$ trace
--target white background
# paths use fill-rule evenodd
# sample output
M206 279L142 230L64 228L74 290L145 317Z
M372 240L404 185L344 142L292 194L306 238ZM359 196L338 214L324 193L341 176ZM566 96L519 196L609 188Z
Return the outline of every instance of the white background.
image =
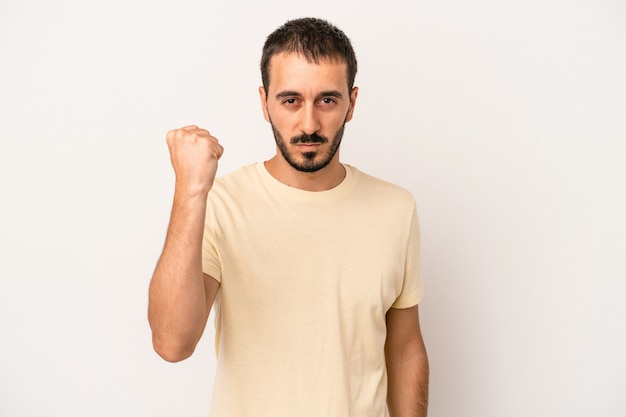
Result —
M260 50L266 36L287 19L311 15L330 19L351 37L359 59L359 98L354 119L347 127L342 153L343 161L408 188L416 197L421 217L426 296L420 310L431 361L431 417L626 416L626 145L626 3L615 0L480 0L396 1L240 2L113 0L105 2L0 0L0 417L78 416L207 416L215 361L211 325L192 359L173 365L160 360L152 350L146 315L148 282L164 240L174 181L164 138L169 129L193 123L209 128L226 147L219 171L222 175L244 164L269 158L274 152L272 133L263 119L258 100Z

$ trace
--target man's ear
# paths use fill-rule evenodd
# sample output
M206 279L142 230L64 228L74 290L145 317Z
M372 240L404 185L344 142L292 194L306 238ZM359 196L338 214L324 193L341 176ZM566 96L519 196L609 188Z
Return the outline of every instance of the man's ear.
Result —
M259 94L262 108L265 120L270 123L270 119L267 107L267 95L264 87L260 85L259 90Z
M350 95L350 104L346 117L345 121L348 122L352 119L356 102L358 94L358 87L353 87L353 88Z

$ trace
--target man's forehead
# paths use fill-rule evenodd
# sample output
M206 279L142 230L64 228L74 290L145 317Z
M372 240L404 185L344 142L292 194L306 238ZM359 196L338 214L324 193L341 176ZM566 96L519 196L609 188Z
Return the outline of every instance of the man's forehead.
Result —
M301 84L304 82L308 85L315 84L326 84L329 86L323 88L333 87L335 89L342 87L347 88L347 64L341 60L329 58L323 58L315 62L301 54L295 53L285 53L284 52L275 55L271 58L269 68L270 88L274 86L279 88L277 84L283 85L292 83ZM288 88L295 88L295 86Z

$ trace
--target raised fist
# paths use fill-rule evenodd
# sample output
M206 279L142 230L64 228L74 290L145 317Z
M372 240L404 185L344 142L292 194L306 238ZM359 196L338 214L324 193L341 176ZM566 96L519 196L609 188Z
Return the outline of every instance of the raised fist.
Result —
M176 187L182 191L193 193L208 193L216 176L218 161L223 153L223 148L215 137L211 136L207 130L192 125L169 131L166 138L169 149L171 161L176 175Z

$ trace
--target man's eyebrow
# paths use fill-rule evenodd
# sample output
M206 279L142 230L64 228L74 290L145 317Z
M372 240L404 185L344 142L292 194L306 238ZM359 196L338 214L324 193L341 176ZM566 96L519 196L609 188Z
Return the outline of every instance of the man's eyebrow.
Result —
M343 97L343 95L340 91L336 90L330 90L328 91L324 91L322 92L317 96L322 97L333 97L339 99Z
M282 91L277 93L276 96L276 98L283 98L288 97L301 96L301 94L295 91L289 90L285 90L287 91Z

